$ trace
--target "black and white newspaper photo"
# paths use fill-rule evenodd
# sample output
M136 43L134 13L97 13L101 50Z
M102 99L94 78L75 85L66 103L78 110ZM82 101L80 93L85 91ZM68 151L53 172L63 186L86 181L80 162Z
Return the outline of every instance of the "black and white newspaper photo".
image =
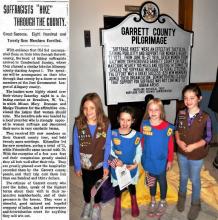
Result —
M69 184L68 155L69 148L68 133L68 91L69 61L69 1L20 1L16 0L10 1L2 0L0 4L0 57L1 63L0 67L1 79L1 111L0 115L1 127L1 216L1 220L10 219L68 219L69 211L69 195L68 188Z

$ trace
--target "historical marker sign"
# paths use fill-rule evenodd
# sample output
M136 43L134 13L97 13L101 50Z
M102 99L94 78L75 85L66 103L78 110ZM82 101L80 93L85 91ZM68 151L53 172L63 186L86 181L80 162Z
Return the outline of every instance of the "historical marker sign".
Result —
M156 97L163 99L181 99L181 91L184 86L189 83L191 51L193 37L193 33L185 31L178 26L168 15L159 15L159 9L157 5L152 2L145 2L141 8L140 13L129 14L124 21L115 27L110 29L102 30L102 38L104 61L104 68L106 92L106 104L109 105L126 102L143 101L147 94L152 94Z

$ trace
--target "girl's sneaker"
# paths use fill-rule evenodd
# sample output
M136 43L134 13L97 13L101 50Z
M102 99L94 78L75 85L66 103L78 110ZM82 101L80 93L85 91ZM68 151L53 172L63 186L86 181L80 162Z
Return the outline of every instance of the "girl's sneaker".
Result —
M165 200L161 200L158 205L158 207L156 211L156 216L160 216L164 214L167 208L167 202Z
M155 216L156 208L156 203L157 202L153 201L151 202L150 203L148 207L147 214L149 217L151 217Z
M89 219L91 215L91 210L92 206L91 203L85 203L83 209L81 216L82 219Z
M91 220L101 220L101 206L97 204L94 204L92 212L92 215Z

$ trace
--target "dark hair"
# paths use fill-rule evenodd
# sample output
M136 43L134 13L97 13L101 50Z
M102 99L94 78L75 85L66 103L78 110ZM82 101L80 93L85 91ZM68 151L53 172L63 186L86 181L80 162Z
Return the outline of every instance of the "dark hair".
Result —
M195 93L195 94L199 99L201 96L201 91L198 85L194 83L192 83L190 84L185 86L182 91L182 95L184 98L184 94L188 91L191 91Z
M134 109L130 106L122 106L119 111L118 117L119 119L120 114L125 112L126 113L130 114L133 120L134 118L135 120L135 113Z

